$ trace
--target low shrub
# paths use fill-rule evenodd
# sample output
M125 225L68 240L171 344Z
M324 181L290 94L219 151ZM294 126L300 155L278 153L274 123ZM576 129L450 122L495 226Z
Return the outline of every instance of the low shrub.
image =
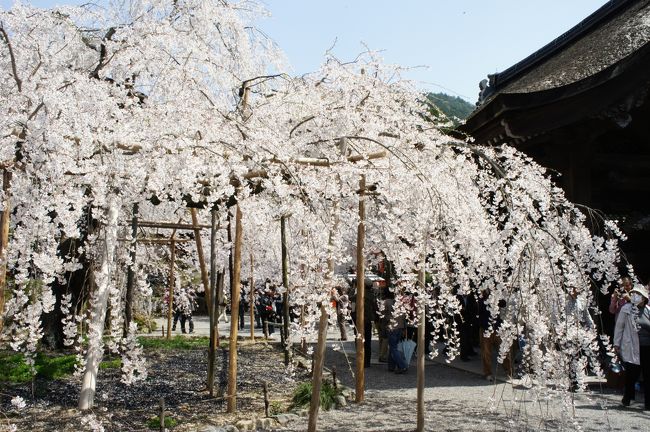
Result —
M335 388L330 381L324 380L321 385L320 396L320 407L325 410L328 410L335 405L337 396L341 394L340 390ZM312 395L312 382L304 382L299 384L293 394L292 403L292 407L302 407L310 404Z

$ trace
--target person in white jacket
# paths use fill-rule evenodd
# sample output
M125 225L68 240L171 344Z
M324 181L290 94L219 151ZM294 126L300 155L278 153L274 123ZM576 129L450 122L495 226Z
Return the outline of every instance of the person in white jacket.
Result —
M648 302L648 290L641 285L637 285L630 291L631 301L623 306L621 309L616 322L614 338L614 349L622 360L625 371L625 388L622 403L625 406L629 406L631 401L635 399L635 384L639 376L640 370L640 352L638 331L639 329L638 321L641 313Z

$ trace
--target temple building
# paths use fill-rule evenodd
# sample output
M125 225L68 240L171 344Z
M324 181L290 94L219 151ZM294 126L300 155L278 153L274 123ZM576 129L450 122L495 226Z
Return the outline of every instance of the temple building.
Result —
M459 129L460 133L473 137L477 143L492 145L508 144L524 152L549 170L571 201L595 210L609 219L616 219L629 239L621 244L626 257L644 284L650 280L650 0L611 0L577 25L541 49L502 72L490 76L480 84L481 92L476 109Z

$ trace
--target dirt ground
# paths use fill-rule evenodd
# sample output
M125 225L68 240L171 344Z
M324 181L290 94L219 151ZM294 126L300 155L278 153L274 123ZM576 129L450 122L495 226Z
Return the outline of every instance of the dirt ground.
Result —
M283 363L283 354L277 341L240 344L238 351L238 388L237 415L226 414L226 402L220 398L210 398L206 391L207 349L178 350L146 349L149 375L146 381L129 386L121 384L119 369L102 369L98 378L96 408L90 414L83 414L76 409L80 380L72 377L53 381L38 380L35 384L35 396L32 400L30 384L5 386L0 391L0 432L12 430L36 432L45 431L77 432L94 430L93 423L101 425L105 431L151 431L147 421L159 414L159 398L164 397L167 413L178 422L171 432L235 432L231 425L264 417L263 383L267 381L272 413L287 410L289 397L298 383L309 379L310 361L303 358L300 365L286 368ZM620 407L620 394L614 390L595 388L567 395L573 402L572 406L562 403L562 395L549 389L534 389L521 382L488 382L476 373L447 365L443 362L426 360L425 369L425 430L430 431L594 431L650 431L650 412L642 410L642 398L626 409ZM371 367L365 370L366 382L365 401L360 404L351 402L339 409L321 412L318 419L318 431L414 431L416 426L416 375L414 363L404 376L388 372L386 365L373 360ZM329 371L334 369L341 384L354 389L354 342L329 342L325 362ZM288 421L281 424L273 420L255 430L302 431L307 430L307 417L292 415ZM217 358L216 381L225 393L228 350L221 349ZM27 408L16 411L8 401L18 394L28 402Z
M254 343L243 343L238 350L238 382L237 415L227 415L224 398L211 398L205 389L207 372L207 349L178 350L146 349L148 376L145 381L128 386L120 382L120 369L102 369L98 375L94 417L108 431L149 431L148 420L160 412L160 397L164 398L166 410L177 422L177 429L184 425L205 423L215 425L233 423L239 418L264 417L263 382L267 382L272 408L286 409L286 403L298 382L309 379L309 371L303 368L286 369L283 363L283 354L278 344ZM18 431L80 431L93 430L88 421L76 408L81 381L73 377L49 381L38 379L34 384L35 398L31 394L31 384L3 386L0 408L5 418L0 420L0 430L11 430L8 425L14 424ZM217 358L215 384L222 393L226 393L228 350L220 348ZM10 403L10 398L17 395L22 396L28 403L27 407L19 411L14 410Z

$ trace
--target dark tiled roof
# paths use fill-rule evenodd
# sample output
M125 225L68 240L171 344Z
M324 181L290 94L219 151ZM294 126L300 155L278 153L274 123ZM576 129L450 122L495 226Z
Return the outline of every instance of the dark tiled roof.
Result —
M545 47L511 68L493 77L490 90L491 96L497 93L530 93L559 87L576 82L593 75L623 59L650 41L650 0L615 0L610 2L572 29Z

